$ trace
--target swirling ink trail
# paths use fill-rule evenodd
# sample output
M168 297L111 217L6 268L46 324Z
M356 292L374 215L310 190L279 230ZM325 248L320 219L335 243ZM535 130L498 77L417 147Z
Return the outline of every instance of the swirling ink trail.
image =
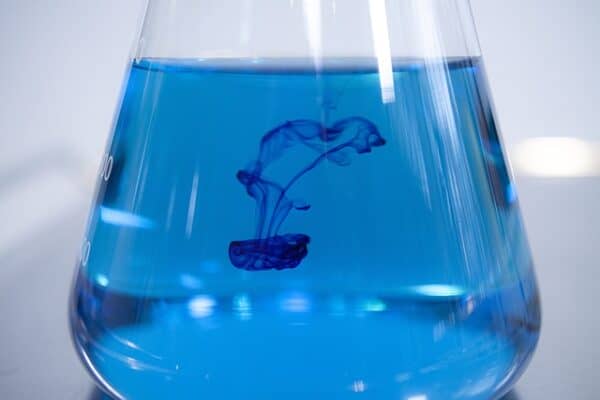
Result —
M308 120L299 120L289 121L267 132L261 140L258 158L247 167L237 173L237 178L246 188L248 194L256 200L258 220L254 239L230 242L229 257L235 267L251 271L288 269L297 267L308 253L309 236L303 233L278 235L280 227L292 209L303 211L309 210L311 205L300 199L291 199L287 197L288 191L301 177L325 160L341 166L350 165L352 153L361 154L371 152L373 147L383 146L386 142L374 124L365 118L353 117L340 120L328 127L316 121ZM304 165L286 184L281 184L265 177L265 170L275 161L281 158L287 150L296 146L303 146L317 155L308 165Z

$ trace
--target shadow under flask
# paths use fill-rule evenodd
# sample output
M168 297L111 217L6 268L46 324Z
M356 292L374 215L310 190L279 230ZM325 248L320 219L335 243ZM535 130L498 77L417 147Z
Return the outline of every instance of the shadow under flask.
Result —
M69 305L71 328L76 350L100 387L116 399L391 399L412 400L497 399L508 391L526 367L539 337L540 315L537 286L514 187L503 154L468 0L263 0L150 0L127 74L125 88L101 169Z

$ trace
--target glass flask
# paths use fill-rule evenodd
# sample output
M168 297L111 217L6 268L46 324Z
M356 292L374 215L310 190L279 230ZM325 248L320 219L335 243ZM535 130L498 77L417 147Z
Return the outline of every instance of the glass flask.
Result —
M507 392L526 367L539 337L540 315L537 287L514 186L503 154L468 0L150 0L128 70L124 92L100 171L70 303L70 320L75 346L84 363L102 389L118 399L389 399L412 400L497 399Z

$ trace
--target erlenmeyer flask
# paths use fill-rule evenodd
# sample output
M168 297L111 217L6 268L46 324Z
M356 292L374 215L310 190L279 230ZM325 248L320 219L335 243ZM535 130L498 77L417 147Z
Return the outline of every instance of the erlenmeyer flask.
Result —
M119 399L343 399L350 398L420 400L495 399L507 391L524 369L538 340L540 316L536 284L515 191L505 163L467 0L218 0L151 0L128 72L124 95L104 160L72 295L71 324L77 351L102 388Z

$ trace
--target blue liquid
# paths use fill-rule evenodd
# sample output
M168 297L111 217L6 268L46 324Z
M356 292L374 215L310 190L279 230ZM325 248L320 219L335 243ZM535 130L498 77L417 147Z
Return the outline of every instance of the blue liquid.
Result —
M128 399L262 399L279 397L289 399L405 399L410 400L491 399L506 391L525 367L538 339L540 320L537 290L516 196L506 168L488 96L483 69L477 58L435 64L396 59L392 80L380 80L376 68L361 60L330 60L318 74L301 60L249 62L243 60L223 62L141 60L132 66L116 126L101 172L71 307L73 337L84 360L103 388Z

